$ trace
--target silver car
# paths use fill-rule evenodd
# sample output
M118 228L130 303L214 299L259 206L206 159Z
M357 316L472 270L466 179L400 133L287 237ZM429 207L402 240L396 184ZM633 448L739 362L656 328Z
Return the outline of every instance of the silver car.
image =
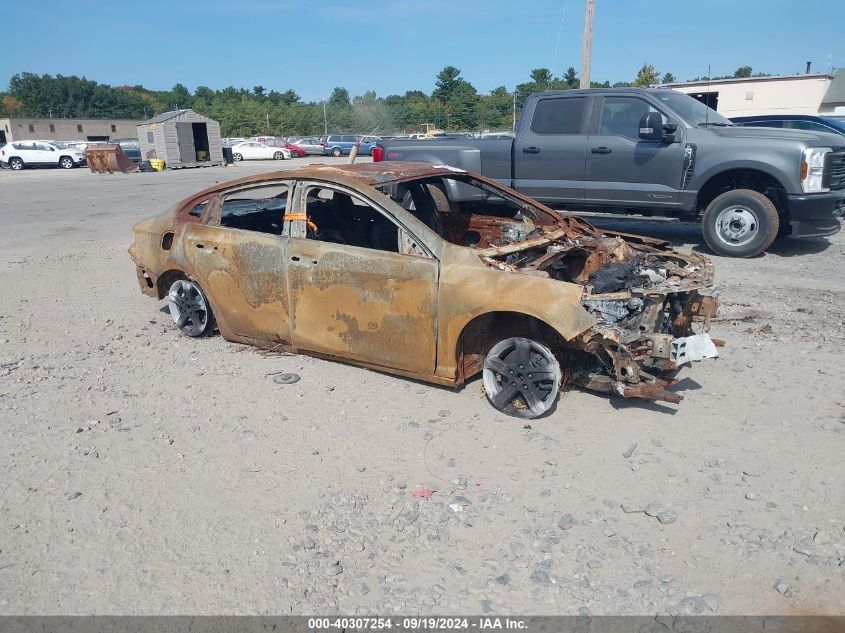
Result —
M299 146L309 155L314 154L323 154L323 146L318 137L302 137L295 141L289 140L291 142Z

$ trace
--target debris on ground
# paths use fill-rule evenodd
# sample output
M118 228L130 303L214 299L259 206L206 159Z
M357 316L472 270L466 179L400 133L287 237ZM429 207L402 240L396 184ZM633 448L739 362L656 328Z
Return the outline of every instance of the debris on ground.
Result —
M300 379L299 375L295 373L283 373L271 374L274 377L272 379L274 383L288 385L297 383Z

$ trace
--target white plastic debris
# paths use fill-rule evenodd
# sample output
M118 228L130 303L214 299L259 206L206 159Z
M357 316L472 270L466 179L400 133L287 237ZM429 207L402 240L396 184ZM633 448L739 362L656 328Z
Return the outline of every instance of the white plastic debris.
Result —
M679 365L689 362L699 361L708 358L713 358L718 357L718 351L709 334L705 333L696 335L674 339L671 344L670 360Z

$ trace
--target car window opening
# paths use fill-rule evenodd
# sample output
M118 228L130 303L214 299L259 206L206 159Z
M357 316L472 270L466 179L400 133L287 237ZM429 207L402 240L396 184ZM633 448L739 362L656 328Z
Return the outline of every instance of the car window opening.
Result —
M306 196L306 207L309 224L306 238L332 243L391 252L399 252L399 234L398 227L386 217L363 200L338 190L316 186L308 189Z
M286 211L289 191L287 187L279 185L236 192L224 198L220 226L276 235L282 235L284 226L283 217Z
M457 178L436 177L382 187L381 191L390 197L442 238L456 245L483 248L503 245L540 235L539 227L543 225L555 225L556 219L539 208L528 204L516 198L506 197L499 190L473 178Z

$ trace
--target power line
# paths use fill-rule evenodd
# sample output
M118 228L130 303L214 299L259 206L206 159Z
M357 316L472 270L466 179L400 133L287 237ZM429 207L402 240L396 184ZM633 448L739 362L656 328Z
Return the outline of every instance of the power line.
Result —
M568 3L568 0L565 0L562 15L560 22L556 40L554 48L553 61L551 67L553 73L556 66L557 60L559 43L561 36L565 20Z

